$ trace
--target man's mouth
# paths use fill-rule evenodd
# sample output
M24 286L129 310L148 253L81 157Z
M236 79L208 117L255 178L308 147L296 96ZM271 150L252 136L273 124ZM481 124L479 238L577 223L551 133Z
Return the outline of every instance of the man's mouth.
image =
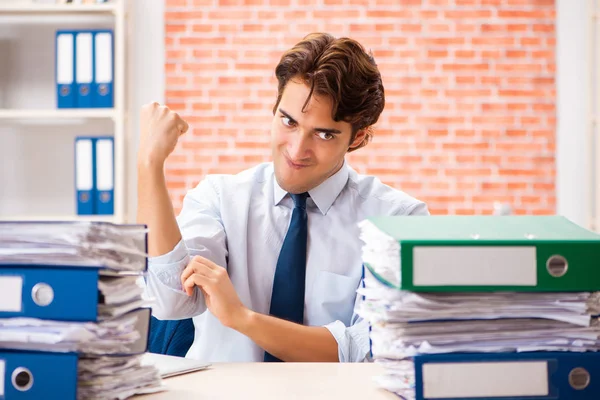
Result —
M309 164L301 163L295 163L290 160L287 156L284 156L290 168L296 169L298 170L310 166Z

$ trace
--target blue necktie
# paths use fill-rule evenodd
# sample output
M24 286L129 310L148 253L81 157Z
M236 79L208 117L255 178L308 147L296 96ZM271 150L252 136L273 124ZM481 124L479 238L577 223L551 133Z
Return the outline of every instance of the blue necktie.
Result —
M280 252L274 277L270 309L270 315L283 319L301 324L303 324L304 310L305 279L307 244L307 223L306 200L309 193L291 194L295 206L293 210L290 224ZM282 361L265 351L264 361L271 362Z

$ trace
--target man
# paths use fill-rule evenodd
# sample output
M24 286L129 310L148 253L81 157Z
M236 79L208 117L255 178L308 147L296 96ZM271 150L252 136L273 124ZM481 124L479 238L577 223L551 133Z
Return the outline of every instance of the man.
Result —
M179 136L187 131L188 126L177 114L154 103L143 108L139 157L138 221L149 226L149 259L148 293L157 300L152 312L158 319L181 319L194 317L195 339L186 357L210 361L364 361L369 351L368 326L353 313L362 272L361 245L357 224L367 217L377 215L428 215L425 204L368 176L360 176L345 163L345 154L366 145L371 136L371 129L384 108L384 88L375 62L356 41L346 38L336 39L326 34L310 34L283 55L275 71L279 83L271 129L272 163L265 163L236 175L208 176L186 195L180 215L176 218L167 192L163 170L165 160L175 147Z

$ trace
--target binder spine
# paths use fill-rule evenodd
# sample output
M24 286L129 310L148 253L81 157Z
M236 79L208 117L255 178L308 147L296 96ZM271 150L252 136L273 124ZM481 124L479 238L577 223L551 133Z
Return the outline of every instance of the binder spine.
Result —
M93 48L93 33L88 31L81 31L76 33L76 68L75 72L77 88L77 108L91 108L93 104L92 89L92 85L94 73L94 63L93 57L94 53Z
M114 137L100 137L95 140L96 174L96 193L95 208L98 215L114 215Z
M78 356L74 353L58 353L10 350L0 350L0 399L13 400L32 400L36 399L57 400L77 400L77 372Z
M95 153L95 138L87 137L77 137L75 143L75 147L74 151L75 155L75 178L76 200L77 215L92 215L96 214L95 202L96 194L96 174L95 170L96 166Z
M20 266L10 266L2 265L0 269L0 280L12 280L13 284L19 283L22 285L20 289L11 291L11 304L0 309L0 318L10 318L15 317L36 318L50 320L88 322L96 322L98 315L98 287L99 273L97 268L88 267L83 268Z
M72 108L76 107L75 67L76 55L75 36L74 32L69 31L60 30L56 32L55 49L55 74L56 90L57 108L61 109L66 108Z
M416 400L434 399L451 400L467 398L471 400L501 399L508 400L526 399L535 400L579 400L600 398L600 354L593 352L524 352L520 353L464 353L421 355L414 357L416 390Z
M110 108L114 107L114 46L113 31L110 30L94 31L94 64L93 99L93 107L100 108Z

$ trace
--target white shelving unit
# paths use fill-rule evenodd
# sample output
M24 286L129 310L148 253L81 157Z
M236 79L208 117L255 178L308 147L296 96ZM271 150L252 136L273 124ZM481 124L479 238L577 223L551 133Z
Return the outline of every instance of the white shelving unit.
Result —
M59 120L64 119L108 119L117 120L117 114L114 109L57 109L53 110L49 109L0 109L0 120L20 120L43 119Z
M127 0L114 0L105 4L40 4L24 0L1 0L0 5L0 54L6 55L0 64L0 188L0 220L93 220L123 223L127 221L126 203L127 144L126 51L128 31L127 26L128 15ZM109 28L114 30L114 109L57 109L56 104L54 73L55 69L55 31L59 29L96 29ZM114 136L115 153L114 188L115 213L111 216L78 216L76 210L76 198L74 182L74 140L76 136L96 136Z
M116 15L119 11L120 6L117 1L111 3L101 4L50 4L36 3L24 1L8 1L0 5L0 13L4 15L9 14L30 16L36 14L40 15L57 14L61 15L70 14L97 14L104 13Z

